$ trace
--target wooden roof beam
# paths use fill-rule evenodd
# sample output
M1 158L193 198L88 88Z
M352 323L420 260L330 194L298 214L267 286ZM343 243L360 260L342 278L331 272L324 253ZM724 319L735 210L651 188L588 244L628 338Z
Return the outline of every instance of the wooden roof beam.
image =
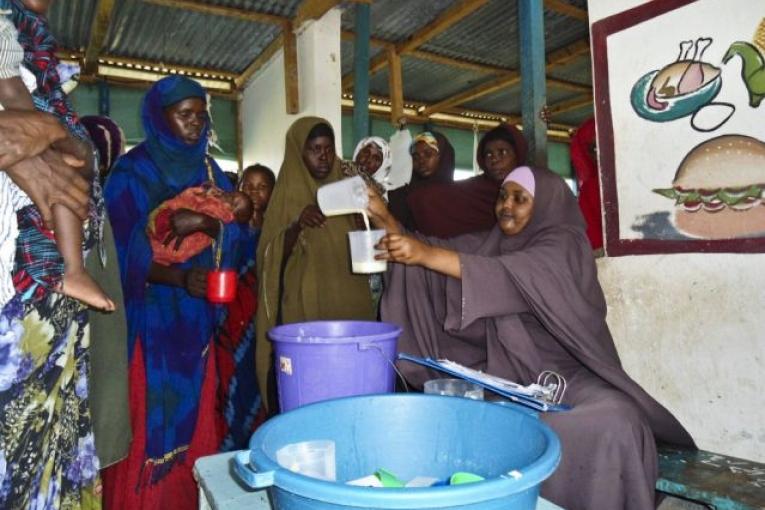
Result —
M376 57L370 60L368 73L370 77L375 74L387 66L389 61L389 52L391 51L395 52L395 47L388 47ZM343 91L347 91L353 88L354 82L354 73L349 73L342 78L341 87Z
M510 87L520 82L520 75L517 71L505 76L501 76L481 85L462 92L431 105L427 106L420 114L427 116L449 109L453 107L493 93L499 90Z
M143 0L144 2L156 5L218 16L229 17L247 21L251 21L270 24L284 25L289 19L281 16L244 9L217 5L189 0Z
M457 3L448 9L437 18L417 32L412 35L401 43L396 44L395 49L398 54L402 55L410 52L455 24L482 7L488 3L488 0L459 0ZM387 65L388 59L387 55L382 55L370 61L369 75L371 76L382 69ZM353 86L353 74L350 73L343 78L342 86L344 91Z
M266 64L283 45L283 34L279 34L248 66L234 81L237 88L242 89L256 72Z
M389 92L391 103L391 114L390 121L392 125L397 125L404 116L404 110L403 87L401 65L401 55L392 48L386 51L388 59L389 73Z
M286 114L298 114L300 110L299 91L299 77L297 47L297 37L292 29L283 32L282 37L284 52L284 78L286 105Z
M459 0L456 4L449 8L436 19L401 43L397 44L397 53L402 54L414 50L429 40L440 34L458 22L481 8L488 3L488 0Z
M583 98L576 98L555 104L549 107L549 112L550 116L553 116L583 108L593 103L593 97L590 95Z
M557 68L568 64L584 55L589 55L590 51L590 45L588 39L584 38L574 42L562 48L551 52L546 55L547 64L546 67L546 71L549 72Z
M544 8L548 10L586 22L588 21L588 11L572 5L562 0L544 0Z
M299 30L304 23L308 21L319 19L330 10L340 4L340 0L303 0L301 4L298 7L295 16L292 21L294 28Z
M114 0L98 0L95 9L95 14L92 21L89 42L84 54L84 60L83 65L85 74L93 74L97 72L98 64L98 57L103 47L106 36L111 20L112 13L114 5Z
M504 76L501 76L487 83L482 84L476 87L462 92L438 102L425 108L422 115L430 115L493 93L501 89L510 87L520 82L520 78L517 71L513 71ZM565 47L550 53L547 57L546 71L548 72L563 63L567 63L589 51L589 45L588 40L584 39L575 42ZM590 92L589 89L583 92Z
M190 76L228 81L232 81L239 75L228 71L195 67L149 60L117 56L108 54L104 54L97 57L97 63L102 64L137 68L135 69L170 74L172 70L186 74ZM59 59L72 60L80 60L84 59L84 52L67 49L61 49L55 53ZM91 77L95 76L95 72L91 73L84 72L82 76Z
M390 47L395 47L395 43L381 39L372 37L370 39L370 44L374 46L380 46L386 49ZM355 41L356 34L352 31L343 30L341 33L341 39L351 41Z
M566 81L548 77L546 79L547 86L561 89L573 92L582 93L592 93L592 87L589 85Z

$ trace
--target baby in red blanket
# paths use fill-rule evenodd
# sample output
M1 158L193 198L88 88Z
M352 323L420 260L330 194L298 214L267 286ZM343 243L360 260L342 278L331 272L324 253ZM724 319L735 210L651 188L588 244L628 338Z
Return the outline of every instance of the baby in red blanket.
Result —
M147 232L152 248L155 262L165 265L180 263L201 252L212 244L212 239L204 233L196 232L184 238L177 250L174 242L165 243L171 233L171 218L176 211L183 209L205 214L226 223L236 222L247 225L253 214L253 204L247 195L239 191L226 192L214 186L204 185L186 189L175 197L164 202L151 213L147 227Z

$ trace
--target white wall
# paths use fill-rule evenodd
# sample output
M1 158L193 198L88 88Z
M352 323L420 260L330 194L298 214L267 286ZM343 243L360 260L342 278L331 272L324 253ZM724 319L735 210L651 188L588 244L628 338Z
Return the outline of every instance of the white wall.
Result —
M609 307L608 320L626 370L655 397L673 411L689 430L701 448L758 461L765 461L765 315L765 254L678 254L603 258L598 261L599 275ZM589 0L590 23L641 4L646 0Z
M331 10L320 19L306 24L299 30L297 41L300 111L297 115L287 115L284 79L284 57L282 49L255 75L243 92L241 105L242 111L242 127L243 161L245 166L255 163L265 164L278 173L283 158L286 132L295 119L305 116L318 116L327 119L334 129L339 154L341 154L341 91L340 26L341 10L336 8Z

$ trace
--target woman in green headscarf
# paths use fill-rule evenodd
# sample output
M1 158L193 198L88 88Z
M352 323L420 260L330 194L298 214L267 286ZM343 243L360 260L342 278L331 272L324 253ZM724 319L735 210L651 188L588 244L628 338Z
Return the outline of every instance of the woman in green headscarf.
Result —
M257 318L257 363L258 379L262 395L274 394L267 391L268 374L271 367L271 347L265 335L274 325L313 320L347 319L375 320L367 276L351 274L348 249L347 232L357 229L352 215L325 217L316 204L316 192L320 186L342 179L341 162L336 156L334 132L326 120L315 117L304 117L294 122L286 134L285 155L265 218L258 250L257 259L260 288Z

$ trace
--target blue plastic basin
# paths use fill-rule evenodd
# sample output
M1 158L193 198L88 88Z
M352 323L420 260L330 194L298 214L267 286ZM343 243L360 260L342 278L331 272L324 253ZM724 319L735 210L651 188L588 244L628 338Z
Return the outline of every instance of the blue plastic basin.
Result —
M515 510L535 508L541 482L552 474L560 461L560 444L556 435L547 425L528 413L510 407L467 399L418 394L392 394L343 398L311 404L278 416L263 424L250 439L250 449L237 453L235 470L245 483L253 488L269 488L273 508L290 510L373 509L506 509ZM318 439L330 439L336 442L337 482L330 482L303 476L280 467L276 461L276 451L287 444ZM485 481L463 485L408 489L345 486L345 482L371 474L384 467L405 481L418 476L429 476L445 479L455 472L465 471L484 476Z

